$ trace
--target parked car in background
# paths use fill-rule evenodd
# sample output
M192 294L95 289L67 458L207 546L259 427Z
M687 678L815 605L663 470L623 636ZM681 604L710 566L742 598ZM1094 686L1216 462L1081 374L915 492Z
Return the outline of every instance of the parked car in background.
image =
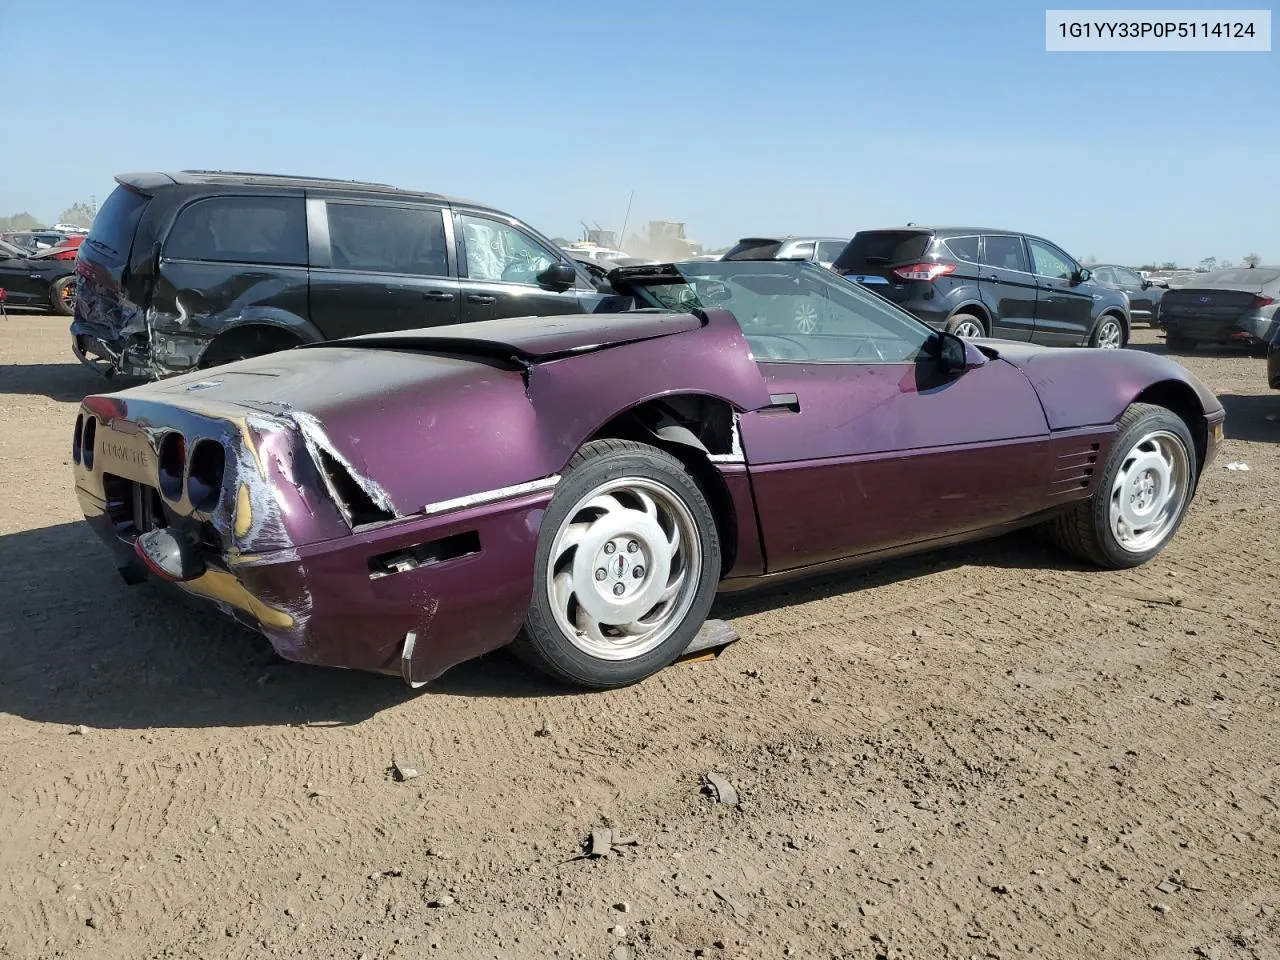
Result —
M89 228L83 227L75 224L65 223L54 223L50 229L68 235L84 235L89 232Z
M1123 294L1092 282L1091 272L1062 250L1045 239L1016 231L963 227L911 227L859 231L836 260L835 271L866 286L935 327L966 338L991 337L1061 346L1123 347L1129 340L1130 325L1128 304Z
M787 236L783 237L758 237L744 238L718 259L729 261L770 260L799 260L813 262L829 268L848 242L848 238Z
M31 254L37 253L55 246L66 238L66 233L50 230L37 230L33 231L16 231L0 234L1 239Z
M99 212L79 255L80 294L71 330L76 357L100 372L161 376L324 340L371 332L426 327L517 316L594 312L608 297L583 267L526 224L484 205L379 184L260 174L186 171L123 175Z
M1060 351L1013 343L973 343L932 329L885 300L810 263L719 261L614 270L614 285L648 310L588 317L531 317L376 334L247 360L217 371L85 398L71 433L74 483L81 510L133 583L154 576L259 629L286 659L393 674L417 686L458 663L514 642L521 657L562 682L605 688L634 683L665 667L690 647L719 590L740 590L1040 525L1067 553L1107 569L1133 568L1159 553L1175 534L1222 436L1223 406L1183 366L1167 358L1138 351ZM788 329L802 298L824 317L823 331L805 336ZM85 602L113 603L89 583Z
M1128 297L1130 318L1132 323L1142 322L1154 327L1156 322L1156 308L1165 289L1130 268L1119 265L1105 264L1095 264L1088 268L1092 274L1092 283L1124 293Z
M1280 331L1274 333L1267 350L1267 373L1269 386L1273 389L1280 390Z
M33 255L38 259L75 260L86 234L74 234L66 237L61 241L51 247L43 249Z
M76 266L74 261L32 255L27 251L0 240L0 289L5 290L7 306L22 306L48 309L65 316L73 314L76 297Z
M1258 352L1265 351L1280 327L1280 267L1260 266L1253 268L1229 268L1201 275L1193 284L1166 292L1161 299L1158 320L1166 335L1166 344L1173 349L1193 350L1199 343L1245 345Z

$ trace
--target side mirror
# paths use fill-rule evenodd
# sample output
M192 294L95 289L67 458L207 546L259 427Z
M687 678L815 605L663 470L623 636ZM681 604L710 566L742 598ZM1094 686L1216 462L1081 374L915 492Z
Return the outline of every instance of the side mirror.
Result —
M937 334L935 350L935 357L939 366L945 374L956 375L987 363L986 356L974 346L963 339L951 333L943 331Z
M1145 278L1142 282L1142 289L1148 289L1153 286L1153 282Z
M539 274L536 279L539 285L551 289L561 291L571 288L577 279L577 272L573 264L561 261L552 264Z
M1089 282L1093 276L1092 271L1084 267L1078 268L1073 277L1073 283L1082 283Z

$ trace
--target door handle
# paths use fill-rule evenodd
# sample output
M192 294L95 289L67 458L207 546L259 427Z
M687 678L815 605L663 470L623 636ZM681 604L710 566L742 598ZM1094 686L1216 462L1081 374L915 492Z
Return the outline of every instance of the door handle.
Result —
M991 275L980 279L991 282L1000 282L1001 278L997 275Z
M475 304L487 305L496 303L497 299L496 295L470 294L466 298L468 302Z
M454 299L454 294L446 291L434 290L422 293L423 298L427 300L440 302L451 301Z

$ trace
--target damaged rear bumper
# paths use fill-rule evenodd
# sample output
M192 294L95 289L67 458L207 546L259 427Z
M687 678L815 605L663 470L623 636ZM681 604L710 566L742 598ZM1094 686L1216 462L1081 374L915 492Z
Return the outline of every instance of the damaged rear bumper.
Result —
M299 662L397 675L416 685L436 677L452 666L501 647L514 639L527 613L532 594L538 529L552 491L546 490L518 498L427 517L411 517L338 539L268 553L205 557L205 569L196 577L173 585L191 595L211 601L222 612L263 634L282 657ZM79 485L76 492L87 521L112 550L127 580L137 573L136 530L122 530L112 519L106 503ZM411 649L405 650L408 634L415 635Z

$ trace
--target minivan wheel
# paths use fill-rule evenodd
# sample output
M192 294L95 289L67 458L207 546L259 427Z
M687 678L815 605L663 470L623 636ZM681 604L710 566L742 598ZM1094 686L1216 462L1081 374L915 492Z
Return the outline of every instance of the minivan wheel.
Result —
M70 316L74 314L76 289L76 275L68 275L53 282L50 289L50 299L52 310L59 315Z
M986 337L987 333L981 319L970 313L957 313L948 321L947 328L948 332L963 338L979 338Z

